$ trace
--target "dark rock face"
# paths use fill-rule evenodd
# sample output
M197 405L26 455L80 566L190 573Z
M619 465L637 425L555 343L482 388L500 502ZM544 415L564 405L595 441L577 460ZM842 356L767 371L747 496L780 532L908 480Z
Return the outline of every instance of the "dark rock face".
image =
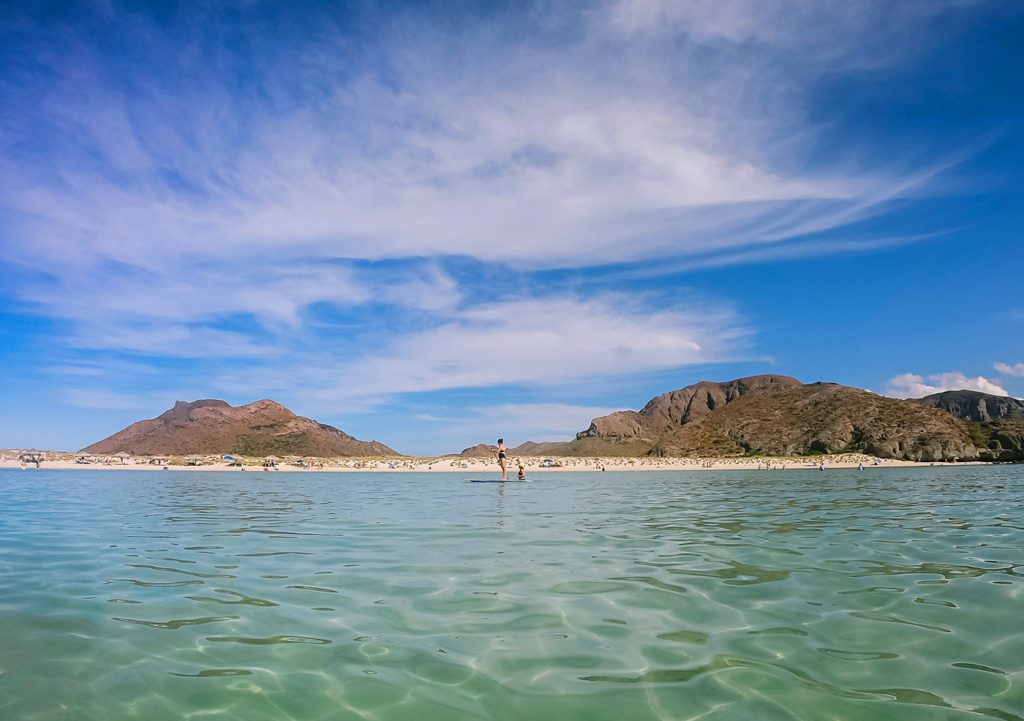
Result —
M839 385L822 383L806 385L786 376L764 375L722 383L703 382L653 398L641 411L624 411L595 419L588 429L553 453L572 455L741 455L755 453L778 455L856 451L891 458L925 461L978 459L982 452L965 423L940 410Z
M971 390L954 390L931 395L911 401L919 404L942 409L963 420L981 422L987 422L1005 419L1024 420L1024 400L993 395Z
M988 450L991 454L991 459L998 461L1019 461L1024 460L1024 428L1011 429L1007 428L998 428L992 433Z
M979 447L979 457L983 460L1005 462L1019 462L1024 461L1024 420L999 420L991 422L983 422L971 423L969 425L976 443Z
M240 453L246 455L357 456L398 455L392 449L375 441L360 441L338 429L295 414L280 404L270 400L263 400L235 408L221 400L205 399L192 402L179 401L169 410L154 419L139 421L117 433L84 449L83 452L102 454L125 452L140 455L168 455Z

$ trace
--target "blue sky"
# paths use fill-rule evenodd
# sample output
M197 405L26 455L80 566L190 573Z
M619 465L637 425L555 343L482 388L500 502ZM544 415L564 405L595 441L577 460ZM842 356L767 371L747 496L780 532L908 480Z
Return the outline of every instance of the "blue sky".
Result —
M1024 193L1021 182L1024 165L1024 12L1017 3L952 0L814 2L610 0L591 3L155 3L148 9L111 2L0 10L0 447L79 448L182 400L216 396L237 405L270 396L296 411L410 453L449 452L502 435L512 442L570 437L604 411L639 407L653 395L697 381L769 372L843 383L902 397L962 386L1024 397Z

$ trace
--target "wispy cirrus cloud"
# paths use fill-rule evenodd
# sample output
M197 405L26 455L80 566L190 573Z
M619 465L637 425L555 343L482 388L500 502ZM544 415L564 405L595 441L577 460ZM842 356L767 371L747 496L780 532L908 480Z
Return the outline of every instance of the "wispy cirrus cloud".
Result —
M366 15L339 22L327 14L302 19L324 32L268 23L258 7L183 6L156 20L113 3L97 7L70 23L24 13L6 26L6 72L0 80L0 156L3 262L13 268L7 293L58 321L59 343L81 351L200 361L209 388L308 398L311 403L365 407L396 393L517 384L530 386L654 371L733 358L742 353L753 329L737 310L711 300L652 299L628 283L611 295L578 285L535 288L522 277L534 271L642 264L666 272L885 248L929 235L848 234L851 226L887 213L894 203L929 193L965 151L922 162L917 148L880 158L869 145L845 138L846 154L823 163L814 151L830 129L807 111L807 95L834 74L899 62L928 40L919 20L957 11L963 1L907 2L895 8L870 0L841 4L760 2L664 3L651 0L562 7L540 4L523 14L482 13L453 22L416 8Z
M821 76L866 59L875 34L898 35L898 23L883 25L878 2L861 2L825 11L808 2L791 12L779 3L736 2L678 6L655 2L606 3L588 11L538 11L539 22L522 24L495 16L453 28L408 11L389 19L373 47L357 48L341 33L294 47L251 35L254 50L223 58L224 49L195 29L208 11L181 12L174 33L116 7L90 20L99 35L118 34L124 52L159 53L182 41L189 52L168 52L178 63L167 71L119 65L56 27L54 41L67 40L73 63L49 46L31 59L56 80L42 87L18 75L3 85L6 105L33 117L6 118L3 203L19 227L7 259L59 279L70 292L94 293L117 305L147 289L159 298L188 298L156 313L207 311L293 316L297 306L319 300L358 303L368 290L352 278L297 287L288 281L321 260L462 256L529 267L566 267L721 253L720 263L750 262L776 251L790 255L789 240L834 229L883 211L888 201L920 190L938 170L905 163L865 161L813 171L794 163L822 132L800 112L800 95ZM913 3L899 11L908 18L948 11L958 3ZM59 151L41 158L31 154L43 135ZM105 271L109 263L131 272L112 279ZM36 302L44 294L30 282L25 297ZM760 255L737 252L763 246Z
M559 295L487 303L454 312L429 327L399 335L387 335L375 342L370 338L355 348L330 347L284 359L273 368L227 371L209 380L232 395L252 386L287 391L320 408L337 407L356 409L376 405L398 394L498 386L544 387L727 360L745 352L752 332L736 312L726 305L693 299L667 310L658 308L658 299L619 293L610 293L590 298Z

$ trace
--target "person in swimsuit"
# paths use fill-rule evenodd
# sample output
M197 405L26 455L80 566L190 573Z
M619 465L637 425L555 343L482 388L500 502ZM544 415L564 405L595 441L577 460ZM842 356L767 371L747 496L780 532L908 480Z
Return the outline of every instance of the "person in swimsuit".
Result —
M497 458L502 470L502 474L501 481L507 481L507 449L502 438L497 439L498 444L495 450L496 450Z

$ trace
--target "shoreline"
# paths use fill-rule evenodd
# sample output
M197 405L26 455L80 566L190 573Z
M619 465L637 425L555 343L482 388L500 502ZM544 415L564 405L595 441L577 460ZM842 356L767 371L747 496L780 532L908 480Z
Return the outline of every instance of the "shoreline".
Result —
M826 469L889 468L994 465L983 461L957 462L924 462L877 458L861 454L846 453L829 455L792 457L684 458L560 457L551 459L562 465L546 465L541 457L513 458L509 466L509 477L515 479L518 461L522 463L527 474L571 472L745 471L800 470L819 470L821 463ZM75 461L76 454L43 454L48 457L40 463L40 469L55 470L98 470L232 472L344 473L348 472L393 473L399 472L444 473L468 472L497 475L501 472L496 462L489 459L451 457L349 458L309 459L304 466L285 461L265 470L259 459L244 459L241 467L223 460L206 462L201 465L187 465L175 463L153 464L143 457L80 463ZM16 469L35 470L35 463L21 463L17 455L2 454L0 458L0 469Z

